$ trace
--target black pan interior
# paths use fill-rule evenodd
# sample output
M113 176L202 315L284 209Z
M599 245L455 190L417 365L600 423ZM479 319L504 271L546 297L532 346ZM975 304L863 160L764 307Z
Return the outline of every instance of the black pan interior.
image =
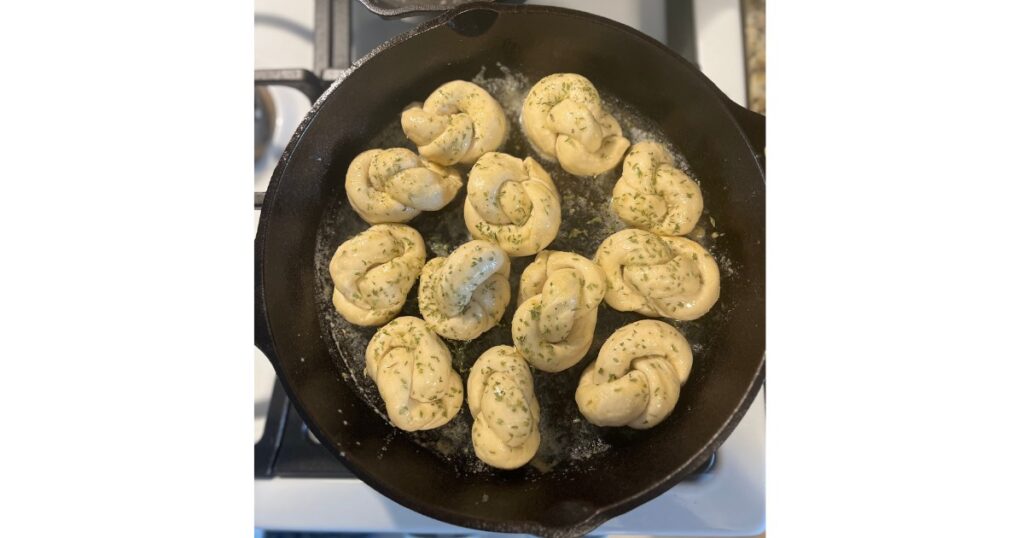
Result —
M750 402L763 375L764 323L764 175L720 93L692 66L648 38L598 17L550 8L495 6L449 15L387 45L341 80L319 101L282 158L266 198L257 241L258 277L274 346L269 354L292 398L325 446L333 447L356 474L398 502L444 521L488 530L556 534L579 534L663 491L696 466L722 441ZM364 374L347 370L341 353L361 354L363 349L345 349L344 338L336 339L324 303L326 289L316 270L317 238L337 243L366 227L356 216L344 214L343 178L349 162L409 102L419 100L448 79L472 79L484 67L493 71L499 63L534 80L555 72L578 72L655 122L686 158L701 184L708 213L714 216L719 237L714 245L730 262L732 274L724 280L721 303L703 320L683 326L687 336L702 343L693 374L674 413L662 425L644 432L609 430L600 435L610 447L580 462L563 462L547 473L533 468L509 472L476 472L455 458L444 458L406 434L397 432L364 402L350 377ZM575 378L610 332L636 317L604 309L591 356L562 376ZM465 350L467 357L511 336L500 327L472 349ZM588 246L567 237L565 225L553 247L583 252ZM574 410L570 392L565 398L553 420L571 420ZM444 221L422 216L411 224L423 231ZM324 219L339 223L333 235L320 229ZM516 261L514 279L529 258ZM415 313L414 300L410 300L405 312Z

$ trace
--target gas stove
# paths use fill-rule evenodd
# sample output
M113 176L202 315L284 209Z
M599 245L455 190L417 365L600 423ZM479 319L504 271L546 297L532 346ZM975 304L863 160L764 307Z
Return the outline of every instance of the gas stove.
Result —
M315 439L285 395L267 358L255 350L255 525L256 529L360 533L483 534L437 521L409 510L387 499L359 480ZM398 19L383 20L357 0L255 0L256 89L255 94L255 221L276 162L310 105L345 68L383 42L429 19L422 15ZM764 399L763 390L727 441L698 471L659 497L602 525L593 534L736 536L757 535L764 529ZM735 102L746 104L746 92L740 0L547 0L542 2L522 1L588 11L627 24L661 41L697 65Z

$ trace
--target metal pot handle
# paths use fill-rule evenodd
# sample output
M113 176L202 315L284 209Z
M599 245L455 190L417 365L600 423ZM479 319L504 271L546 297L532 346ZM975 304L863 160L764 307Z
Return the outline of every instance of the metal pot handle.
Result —
M453 6L434 0L422 0L418 2L412 2L404 6L397 6L383 0L359 0L368 10L384 19L404 18L418 15L433 14L449 11L464 11L460 9L469 4L470 8L474 9L488 3L499 2L510 4L521 4L526 0L477 0Z

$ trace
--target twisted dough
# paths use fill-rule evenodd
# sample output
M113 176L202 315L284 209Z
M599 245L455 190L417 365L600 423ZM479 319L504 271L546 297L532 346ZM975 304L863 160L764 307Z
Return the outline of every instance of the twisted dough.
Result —
M447 257L438 257L427 262L422 271L419 290L419 308L429 327L445 338L457 340L471 340L495 326L502 316L510 300L510 261L506 253L492 243L479 240L474 240L461 245Z
M423 267L425 259L424 243L419 233L409 226L398 224L379 224L371 227L340 245L331 260L329 270L334 285L333 302L336 309L345 319L354 324L364 326L381 325L395 316L404 304L407 295Z
M439 337L428 329L424 321L416 317L405 316L397 318L378 330L368 344L366 351L366 373L374 380L385 403L389 418L396 427L406 431L415 431L435 428L445 424L452 419L459 410L463 401L463 389L460 376L452 369L450 353Z
M684 235L693 230L703 210L703 201L699 187L693 179L674 166L672 157L664 146L655 142L643 141L632 146L624 161L622 175L612 191L612 206L617 215L630 226L650 231L660 235Z
M522 111L522 122L525 133L532 146L545 159L558 161L565 170L572 174L582 176L593 176L610 170L618 164L629 145L629 141L622 136L622 131L617 121L603 109L598 93L589 80L577 74L553 74L542 79L532 87L525 100Z
M592 341L597 318L597 308L604 296L606 287L604 273L593 262L575 253L543 250L523 272L520 284L519 306L515 312L512 324L513 339L517 349L530 364L543 371L552 372L562 371L578 363L587 353Z
M511 256L523 256L535 254L553 241L559 229L561 218L561 210L557 190L549 175L536 161L529 157L524 160L502 153L492 152L481 156L470 172L464 209L465 221L471 235L477 239L489 239L495 242Z
M539 421L539 405L534 393L532 375L526 362L512 346L496 346L485 351L474 364L467 380L468 404L474 420L472 431L473 448L477 456L488 465L504 469L518 468L528 462L536 453L540 444Z
M611 307L621 311L635 311L647 316L660 316L680 320L694 320L706 314L720 297L720 277L717 264L710 254L696 242L680 237L660 236L643 230L626 229L609 236L599 247L595 259L607 276L609 286L604 299Z
M375 149L361 153L350 164L346 177L345 186L348 199L353 209L366 221L372 224L383 223L400 223L409 221L423 211L437 211L451 201L463 184L459 173L453 169L442 167L421 158L411 151L403 148Z
M458 163L471 163L487 152L497 149L505 140L508 130L507 120L499 103L484 89L470 82L456 80L444 84L431 93L423 104L414 103L402 112L401 124L406 136L416 144L421 155L427 159L446 166Z
M692 351L686 339L672 326L658 320L643 320L626 325L614 332L603 345L595 362L589 365L582 374L575 396L580 411L589 422L599 426L628 426L637 429L646 429L655 426L671 413L678 400L681 386L688 378L692 365Z

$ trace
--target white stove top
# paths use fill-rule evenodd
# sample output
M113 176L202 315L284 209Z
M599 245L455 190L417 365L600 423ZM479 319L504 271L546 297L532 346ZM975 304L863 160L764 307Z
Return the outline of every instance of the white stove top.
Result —
M746 536L762 533L765 522L765 486L764 397L762 391L729 439L719 449L714 470L696 481L681 483L659 497L603 525L591 534ZM276 478L255 481L255 527L264 529L318 531L414 533L482 533L452 526L400 507L357 479L323 479ZM746 94L741 11L738 0L693 0L697 64L732 100L745 105ZM255 0L255 44L256 68L313 68L313 0ZM584 10L620 21L663 41L667 38L664 17L666 0L552 0L532 2ZM270 87L277 111L274 136L265 155L256 165L254 191L265 191L277 159L310 105L301 93L287 88ZM274 382L274 371L265 357L257 350L255 354L255 439L261 438L266 419L266 409ZM256 210L254 228L260 215Z

